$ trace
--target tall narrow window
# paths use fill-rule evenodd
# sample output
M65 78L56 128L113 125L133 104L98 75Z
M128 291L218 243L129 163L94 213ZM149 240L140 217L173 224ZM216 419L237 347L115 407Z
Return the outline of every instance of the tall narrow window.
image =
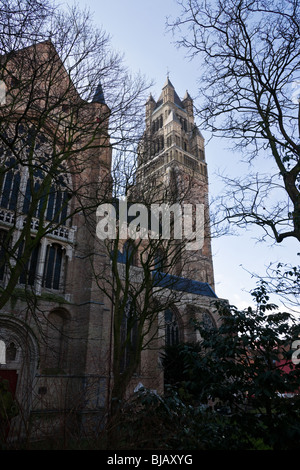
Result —
M9 259L9 252L10 240L7 232L3 230L0 230L0 280L4 280L5 273L7 268L7 264Z
M177 322L175 314L169 309L168 308L165 312L165 345L168 346L172 346L179 343L179 329L178 322Z
M19 280L20 284L23 284L33 286L35 281L37 268L37 267L40 245L36 245L32 251L28 261L25 263L21 274ZM23 250L23 242L19 250L19 256L22 262Z
M61 245L57 244L47 245L46 257L45 262L43 281L42 286L51 289L59 290L61 287L62 281L61 277L63 256L63 249Z
M30 179L28 179L27 182L26 187L23 204L23 213L26 214L28 213L30 205L31 197Z
M138 326L136 312L132 302L129 299L124 310L123 318L121 326L121 343L123 347L123 354L121 358L120 369L121 372L124 372L128 367L135 354L137 353L137 330Z
M6 356L7 362L11 362L16 360L17 354L17 348L15 343L14 342L10 342L7 347L6 352Z
M2 207L13 211L16 210L17 205L17 201L20 184L21 179L20 172L16 164L15 159L11 158L5 163L6 171L4 175L3 180L1 191L1 199L0 203Z
M65 223L67 215L68 208L68 204L70 197L70 195L67 190L63 190L60 188L52 185L48 195L48 199L47 206L45 210L45 216L46 220L50 222L53 221L57 223ZM31 201L31 182L28 178L25 195L23 207L23 211L25 214L28 213ZM45 203L46 195L45 193L40 199L35 216L40 218L41 214L41 211ZM37 179L34 184L34 191L36 192L39 190L41 182Z

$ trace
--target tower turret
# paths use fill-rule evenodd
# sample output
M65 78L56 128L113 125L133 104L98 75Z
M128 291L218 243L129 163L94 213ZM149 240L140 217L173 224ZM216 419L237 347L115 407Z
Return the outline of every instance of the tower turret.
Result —
M156 102L151 94L146 104L146 127L143 141L140 147L139 165L136 177L136 182L143 192L152 191L156 188L164 188L165 194L162 198L167 203L171 192L170 188L174 188L178 193L178 199L183 203L195 205L204 204L205 229L204 243L202 249L194 253L189 253L190 264L183 263L179 270L181 274L203 282L208 282L214 289L214 280L210 236L210 228L208 204L208 182L207 165L205 160L204 139L194 120L193 101L188 92L186 92L184 98L180 99L168 76L160 96ZM174 203L174 192L172 195Z

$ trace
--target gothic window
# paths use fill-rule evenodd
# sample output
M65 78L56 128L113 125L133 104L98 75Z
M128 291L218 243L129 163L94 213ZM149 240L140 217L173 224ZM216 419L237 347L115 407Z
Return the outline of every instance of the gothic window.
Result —
M9 363L15 361L17 356L17 347L15 343L13 342L9 342L8 344L2 340L0 340L0 365Z
M18 194L20 185L21 177L19 169L14 158L11 158L5 162L5 169L4 176L2 176L1 195L1 199L0 204L2 208L8 209L13 211L16 210Z
M7 347L6 350L6 358L7 362L11 362L16 360L17 352L17 348L15 343L14 342L10 342Z
M32 201L34 195L38 194L37 208L33 216L38 218L43 214L46 220L61 223L65 222L67 215L68 202L71 196L71 191L69 190L70 180L67 169L64 165L60 165L56 168L52 145L48 141L46 136L40 133L37 136L35 128L24 130L24 148L28 149L28 146L33 146L34 153L32 166L28 168L29 173L24 171L25 185L23 207L23 213L27 214L30 208ZM51 173L53 182L49 185L44 184L44 179ZM43 187L43 192L40 188Z
M7 263L9 252L10 238L7 231L3 230L0 230L0 280L4 280L4 278L6 271L7 267Z
M24 265L19 279L19 283L22 284L33 286L35 281L38 261L40 245L38 244L39 245L35 246L30 255L29 259ZM23 241L19 249L19 257L22 261L23 248L24 244Z
M153 121L152 126L152 131L155 132L158 130L163 127L163 117L161 114L158 118Z
M163 136L160 137L154 140L153 147L154 145L154 154L156 154L160 152L160 151L164 149L164 140Z
M68 208L68 202L70 198L70 195L66 188L63 179L60 183L52 184L48 195L44 194L40 199L36 212L33 216L40 217L43 207L45 211L45 220L64 224L66 220ZM31 194L32 180L28 177L23 206L23 212L24 214L28 213L31 201ZM42 172L40 170L36 172L34 180L34 185L33 189L35 193L39 190L42 182L43 176ZM47 206L44 208L47 196L48 196Z
M203 326L206 330L210 330L214 328L215 328L215 324L213 319L211 315L207 312L203 312L202 315L202 322Z
M65 223L67 215L67 207L69 196L67 191L62 191L61 187L56 188L52 186L49 196L49 199L47 209L46 219L50 221L53 220L54 222Z
M44 268L44 270L42 286L51 289L57 290L61 289L62 285L62 266L64 257L63 248L61 245L55 243L47 246Z
M179 343L179 326L176 317L174 313L171 309L167 309L164 314L165 320L165 345L167 346L171 346L175 345Z
M121 373L125 372L130 363L130 359L136 354L137 350L137 339L138 327L136 310L132 301L128 300L125 307L121 327L121 342L123 349L123 353L121 358L120 369Z
M35 217L40 217L42 209L45 210L45 217L48 221L52 221L62 223L66 220L68 203L70 196L68 171L61 165L55 173L52 167L53 160L52 153L52 149L44 135L36 135L36 130L21 123L18 126L17 133L17 139L14 145L19 155L18 161L13 156L8 146L1 146L0 150L1 162L0 185L0 207L14 212L17 208L17 202L20 195L22 196L22 201L20 207L24 214L28 214L33 195L39 191L45 177L49 172L53 172L53 182L49 191L46 187L44 194L39 194L39 198L36 211L33 215ZM20 162L28 160L28 151L33 146L33 166L22 166ZM11 136L9 132L2 131L8 141L14 141L16 136ZM23 179L25 185L23 194Z

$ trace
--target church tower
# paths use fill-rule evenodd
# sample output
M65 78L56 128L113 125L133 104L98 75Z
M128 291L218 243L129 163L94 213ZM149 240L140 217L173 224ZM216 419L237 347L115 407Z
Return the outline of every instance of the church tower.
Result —
M156 102L151 94L146 103L145 132L139 151L138 166L136 177L136 184L145 192L161 188L164 193L163 202L171 204L176 198L182 204L204 204L204 241L202 249L189 252L189 263L182 263L180 275L194 280L206 283L214 290L214 279L211 247L208 196L208 181L207 164L205 158L204 139L194 121L193 101L188 92L180 99L168 77L160 95Z

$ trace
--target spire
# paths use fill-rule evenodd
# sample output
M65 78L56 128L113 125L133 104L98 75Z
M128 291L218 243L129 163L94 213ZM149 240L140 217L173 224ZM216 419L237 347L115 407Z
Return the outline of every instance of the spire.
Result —
M174 89L174 87L169 78L169 74L168 73L166 81L163 87L163 89L168 86L169 86Z
M96 90L93 100L93 102L102 103L100 104L105 104L104 94L103 91L101 83L99 83Z
M185 95L182 101L183 106L187 112L190 116L193 116L193 100L187 90L185 94Z
M184 95L183 101L188 99L189 100L193 101L190 95L186 89L185 97Z
M155 102L155 101L151 93L150 93L149 97L146 103L146 104L150 102Z

